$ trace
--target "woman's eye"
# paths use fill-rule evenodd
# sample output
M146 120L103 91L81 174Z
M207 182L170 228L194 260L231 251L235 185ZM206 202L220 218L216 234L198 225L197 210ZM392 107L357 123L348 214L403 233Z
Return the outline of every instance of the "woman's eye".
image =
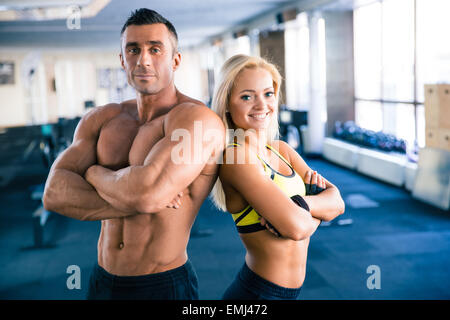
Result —
M244 95L240 97L242 98L241 99L245 101L248 101L252 98L248 95Z
M267 92L265 93L266 97L272 97L274 94L274 92Z

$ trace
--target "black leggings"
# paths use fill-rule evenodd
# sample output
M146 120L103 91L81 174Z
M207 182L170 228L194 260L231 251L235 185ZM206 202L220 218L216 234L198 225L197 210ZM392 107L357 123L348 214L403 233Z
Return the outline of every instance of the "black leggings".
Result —
M87 298L89 300L153 300L198 300L198 287L197 276L191 263L188 260L184 265L174 269L159 273L140 276L117 276L109 273L97 264L95 265L90 278L89 287Z
M255 273L244 263L243 266L232 283L225 292L222 299L225 300L297 300L299 296L301 288L286 288L275 284L264 279Z

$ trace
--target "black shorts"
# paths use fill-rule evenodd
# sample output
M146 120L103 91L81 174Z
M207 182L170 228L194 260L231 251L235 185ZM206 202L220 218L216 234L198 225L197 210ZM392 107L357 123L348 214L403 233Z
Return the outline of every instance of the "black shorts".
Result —
M244 264L234 280L225 292L222 299L225 300L298 300L301 288L289 288L283 287L264 279L251 270L245 262Z
M94 266L89 283L89 288L87 296L88 300L198 300L198 285L197 276L193 267L189 260L185 264L177 268L160 273L138 276L117 276L109 273L97 264Z

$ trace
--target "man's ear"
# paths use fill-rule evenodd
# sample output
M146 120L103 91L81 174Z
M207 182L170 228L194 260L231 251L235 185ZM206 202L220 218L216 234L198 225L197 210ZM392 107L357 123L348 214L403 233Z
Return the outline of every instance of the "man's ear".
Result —
M119 57L121 65L123 70L127 70L125 68L123 54L122 56L122 51L120 54L119 52Z
M173 71L177 70L181 62L181 54L180 52L176 52L173 57L172 62L173 60L172 68L173 66Z

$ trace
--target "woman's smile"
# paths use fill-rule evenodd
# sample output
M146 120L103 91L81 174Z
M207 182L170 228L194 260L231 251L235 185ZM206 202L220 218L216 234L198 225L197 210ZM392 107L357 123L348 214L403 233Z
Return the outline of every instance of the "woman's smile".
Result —
M267 118L270 113L271 112L267 112L265 113L260 113L250 114L249 117L254 118L254 119L259 121L264 120Z
M272 76L268 71L262 68L243 69L236 79L230 97L229 110L232 119L236 127L241 128L245 130L249 129L264 130L268 128L271 119L277 107L277 99L274 93L273 81Z

